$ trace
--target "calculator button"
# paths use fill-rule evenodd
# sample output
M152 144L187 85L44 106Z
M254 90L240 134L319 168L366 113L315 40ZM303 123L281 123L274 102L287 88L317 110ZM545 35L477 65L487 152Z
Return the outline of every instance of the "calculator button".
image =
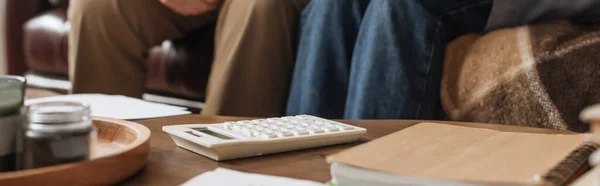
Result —
M295 135L305 135L310 133L306 130L294 130L291 132Z
M334 125L325 125L325 128L337 128L341 130L342 129L344 128L339 128L338 126Z
M276 134L281 137L293 136L293 133L289 132L277 132Z
M259 134L265 132L267 132L261 129L256 129L252 131L256 134L254 135Z
M252 137L254 136L254 132L252 131L242 131L244 134Z
M292 121L295 119L293 117L287 116L286 117L282 117L281 119L287 121Z
M329 127L324 130L327 132L334 132L339 131L339 129L335 127Z
M260 136L264 138L274 138L278 137L278 135L274 133L261 133Z
M355 128L351 126L343 126L342 129L345 130L354 130Z
M309 131L314 134L323 133L324 133L324 130L320 129L310 129Z
M276 122L283 122L285 121L279 118L272 118L268 120L270 120Z
M314 120L308 119L301 119L301 121L309 123L313 123Z

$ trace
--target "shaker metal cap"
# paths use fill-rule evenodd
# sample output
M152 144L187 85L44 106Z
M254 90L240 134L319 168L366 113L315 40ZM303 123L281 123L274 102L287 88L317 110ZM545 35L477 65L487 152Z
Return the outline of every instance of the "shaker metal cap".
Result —
M29 105L25 107L25 113L27 118L30 123L58 124L71 123L76 122L80 122L89 119L90 115L90 109L88 104L77 102L43 102L40 103Z
M25 78L18 76L0 75L0 116L8 116L12 115L17 114L23 105L26 82Z
M594 120L600 120L600 104L595 104L584 109L580 114L580 120L584 122L588 122Z

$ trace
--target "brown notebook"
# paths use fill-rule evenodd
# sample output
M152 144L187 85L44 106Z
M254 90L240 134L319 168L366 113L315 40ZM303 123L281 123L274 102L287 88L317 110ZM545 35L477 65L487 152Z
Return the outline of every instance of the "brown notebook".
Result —
M421 123L408 128L328 157L328 162L349 165L354 167L399 175L459 182L534 185L551 182L557 184L564 184L582 165L586 164L589 154L597 148L596 144L583 143L585 134L546 134L507 132L494 130L433 123Z

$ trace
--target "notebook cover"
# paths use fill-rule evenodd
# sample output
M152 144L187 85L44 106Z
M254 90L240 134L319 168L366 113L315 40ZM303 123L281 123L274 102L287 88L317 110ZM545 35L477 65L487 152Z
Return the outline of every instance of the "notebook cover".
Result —
M404 175L471 182L500 183L514 183L531 185L541 183L534 177L544 174L581 144L584 134L545 134L506 132L494 130L433 123L421 123L362 145L358 146L328 157L328 161L342 163L363 168L389 172Z

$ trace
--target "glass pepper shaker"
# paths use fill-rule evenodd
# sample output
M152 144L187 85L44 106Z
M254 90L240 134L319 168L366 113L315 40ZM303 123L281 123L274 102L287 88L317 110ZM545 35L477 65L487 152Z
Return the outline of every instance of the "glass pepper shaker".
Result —
M17 168L22 170L74 162L87 160L91 157L92 146L95 142L96 138L96 130L92 123L89 106L85 104L74 102L47 102L26 106L23 111L25 116L26 122L24 122L17 145Z

